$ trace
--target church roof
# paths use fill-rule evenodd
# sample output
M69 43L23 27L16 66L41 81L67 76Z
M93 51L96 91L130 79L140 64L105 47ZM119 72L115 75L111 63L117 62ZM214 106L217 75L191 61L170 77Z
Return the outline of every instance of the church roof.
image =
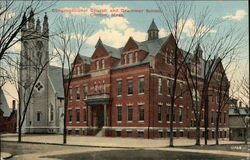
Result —
M0 108L3 112L3 116L5 117L9 117L11 113L11 110L8 105L6 98L2 89L0 87Z
M152 30L156 30L159 31L154 21L154 19L153 19L149 28L148 31Z
M62 69L61 67L51 66L51 65L47 68L49 69L48 72L49 78L52 84L53 88L54 88L56 93L57 93L58 98L64 98L63 80L62 77ZM69 71L65 69L66 73L67 71L66 75L68 72Z

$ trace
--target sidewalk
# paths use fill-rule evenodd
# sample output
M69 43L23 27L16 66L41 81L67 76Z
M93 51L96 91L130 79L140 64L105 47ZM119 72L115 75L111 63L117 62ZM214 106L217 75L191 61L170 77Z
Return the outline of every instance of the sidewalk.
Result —
M168 146L169 142L169 139L149 139L129 138L125 138L105 137L83 136L67 136L67 144L70 145L92 146L95 147L108 147L139 148L162 148ZM63 135L26 135L22 137L22 141L25 142L45 143L48 144L62 144L63 139ZM195 139L179 138L175 139L174 140L174 146L178 147L183 146L191 146L195 144ZM3 134L2 136L2 140L7 141L17 141L17 134ZM220 144L243 144L243 142L233 141L224 140L220 140ZM209 139L208 144L215 144L215 140L210 140ZM204 140L201 140L201 144L204 144Z
M5 152L1 152L1 155L0 160L4 160L9 158L13 156L9 153Z

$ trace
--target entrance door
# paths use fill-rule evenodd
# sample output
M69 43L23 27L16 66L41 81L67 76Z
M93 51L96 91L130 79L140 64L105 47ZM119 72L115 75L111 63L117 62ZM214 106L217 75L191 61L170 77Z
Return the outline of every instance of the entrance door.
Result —
M101 108L98 108L97 113L97 124L98 128L100 128L104 126L104 111L103 107L99 107Z

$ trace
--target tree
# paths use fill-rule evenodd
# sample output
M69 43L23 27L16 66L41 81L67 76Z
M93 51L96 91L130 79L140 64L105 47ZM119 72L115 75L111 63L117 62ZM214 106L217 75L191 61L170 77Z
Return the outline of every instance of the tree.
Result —
M59 17L57 23L58 21L58 24L57 31L55 31L55 35L53 38L52 42L54 49L54 53L58 58L61 66L62 72L62 76L64 87L63 85L64 95L64 121L63 140L63 144L67 144L67 127L66 129L67 112L68 101L70 94L70 86L72 78L73 78L74 66L72 63L76 56L80 54L82 51L85 42L92 31L91 26L88 25L86 19L77 23L75 19L67 19L61 18Z
M24 26L29 22L32 17L33 16L28 14L31 9L34 11L34 14L38 14L45 11L47 9L55 3L56 2L41 2L40 0L23 1L7 0L4 0L0 1L0 61L5 58L6 55L7 57L8 50L16 44L21 42L20 32L23 27ZM22 39L30 38L27 34L27 37L22 37Z
M194 49L202 40L206 36L211 32L213 32L213 28L221 22L216 18L211 18L208 8L204 8L201 12L197 13L192 3L193 2L173 1L164 3L162 2L157 4L162 13L163 18L162 20L168 30L174 38L175 42L175 48L172 56L174 61L173 64L174 69L172 76L173 79L171 96L170 127L170 142L169 146L173 148L173 123L174 105L177 98L180 98L176 94L177 79L186 77L180 73L183 68L186 67L186 63ZM199 146L199 135L197 135L197 143ZM194 25L190 29L188 26L190 23ZM191 15L196 15L192 20ZM193 104L192 106L193 110L195 108ZM199 114L194 114L198 117L199 117ZM187 71L184 72L187 74ZM199 129L199 126L196 127ZM188 28L188 32L186 31ZM200 105L196 105L197 107ZM197 99L197 92L196 97Z

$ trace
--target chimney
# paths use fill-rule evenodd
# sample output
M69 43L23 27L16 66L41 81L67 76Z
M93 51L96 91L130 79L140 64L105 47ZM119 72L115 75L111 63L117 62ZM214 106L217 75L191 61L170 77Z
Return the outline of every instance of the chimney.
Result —
M242 105L242 102L240 100L239 102L239 106L241 109Z
M12 109L13 111L16 110L16 101L14 99L12 102Z

